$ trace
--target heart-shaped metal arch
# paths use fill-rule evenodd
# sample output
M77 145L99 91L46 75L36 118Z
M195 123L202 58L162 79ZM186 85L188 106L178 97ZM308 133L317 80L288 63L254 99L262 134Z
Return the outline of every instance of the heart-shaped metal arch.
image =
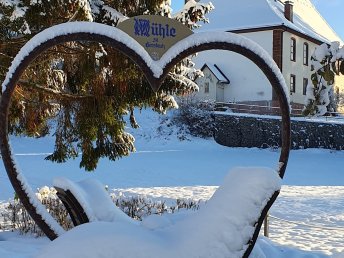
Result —
M260 46L241 36L234 34L222 32L210 32L194 34L180 41L170 48L159 61L153 61L143 47L121 30L102 24L83 22L74 22L54 26L36 35L24 46L15 58L3 83L3 92L0 105L0 141L2 158L9 178L19 198L32 218L48 237L53 240L65 231L48 213L38 200L24 177L15 164L8 137L8 114L12 94L21 75L31 62L41 53L49 48L62 43L81 40L97 42L108 45L120 51L133 60L142 70L153 89L157 91L171 68L184 58L195 53L207 50L228 50L242 55L249 59L261 69L271 84L279 102L282 116L282 142L278 168L279 176L283 178L288 161L290 146L290 110L285 83L282 75L273 60ZM244 257L248 257L253 248L265 216L278 195L277 191L270 199L263 210L257 222L254 234L248 244Z

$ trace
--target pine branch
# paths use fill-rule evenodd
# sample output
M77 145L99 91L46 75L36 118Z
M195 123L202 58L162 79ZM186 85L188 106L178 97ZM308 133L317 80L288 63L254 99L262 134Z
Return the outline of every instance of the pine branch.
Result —
M0 51L0 55L8 58L13 59L14 57L3 53L1 52Z
M27 87L38 90L39 91L47 94L50 95L56 96L60 98L64 98L74 100L84 99L89 98L93 98L94 96L90 94L84 95L79 95L71 94L63 92L49 88L45 87L41 85L24 80L19 80L19 83L22 84Z
M80 7L78 8L77 9L74 13L70 18L68 21L69 22L73 21L76 17L80 10L81 10L82 6L78 6Z

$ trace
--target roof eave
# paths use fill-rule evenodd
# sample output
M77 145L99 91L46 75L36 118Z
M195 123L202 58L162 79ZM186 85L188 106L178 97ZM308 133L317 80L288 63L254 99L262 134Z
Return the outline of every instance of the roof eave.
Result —
M263 31L276 30L281 30L289 32L301 37L307 40L316 44L320 45L323 43L329 43L332 41L326 40L321 40L310 36L292 28L282 23L282 24L277 25L273 25L261 27L255 27L239 29L229 30L225 30L228 32L241 34L242 33L246 33Z

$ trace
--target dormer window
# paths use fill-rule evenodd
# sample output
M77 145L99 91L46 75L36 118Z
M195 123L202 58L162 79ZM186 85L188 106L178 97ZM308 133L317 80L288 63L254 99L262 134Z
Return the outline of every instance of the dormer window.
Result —
M295 38L291 38L290 45L290 60L292 61L296 61L296 40Z
M307 66L308 66L309 52L309 47L308 43L304 43L303 46L303 64Z

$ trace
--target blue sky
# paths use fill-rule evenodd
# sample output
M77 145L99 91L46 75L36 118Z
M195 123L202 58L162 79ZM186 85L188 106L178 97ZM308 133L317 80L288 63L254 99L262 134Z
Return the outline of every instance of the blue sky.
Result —
M328 23L336 32L341 38L344 42L344 19L343 15L344 9L344 0L312 0L317 9L325 19ZM174 11L178 10L183 6L184 0L172 0L172 7ZM201 1L204 2L206 1Z
M344 39L344 24L343 20L344 2L343 0L313 0L313 2L316 7L321 14L329 24L336 32L341 38L343 41Z

